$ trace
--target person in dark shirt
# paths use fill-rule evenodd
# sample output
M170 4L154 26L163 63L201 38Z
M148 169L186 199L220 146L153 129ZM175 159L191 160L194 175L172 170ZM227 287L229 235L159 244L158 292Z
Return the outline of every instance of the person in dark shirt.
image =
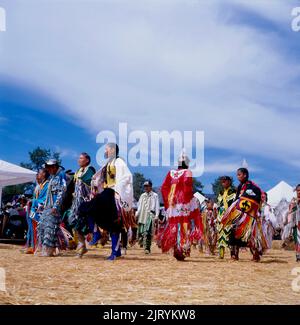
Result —
M253 182L249 180L249 171L243 167L237 170L237 177L240 182L237 191L235 201L227 211L222 219L222 223L223 227L227 227L231 226L228 243L231 250L231 256L233 260L239 260L239 251L240 247L249 247L253 255L253 260L257 262L260 261L260 257L265 247L260 218L258 213L260 208L262 197L262 192L258 186Z

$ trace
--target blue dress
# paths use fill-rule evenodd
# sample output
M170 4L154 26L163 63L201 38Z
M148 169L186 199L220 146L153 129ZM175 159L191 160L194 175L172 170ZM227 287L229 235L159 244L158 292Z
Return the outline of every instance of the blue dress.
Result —
M27 221L28 225L27 238L27 242L26 246L29 247L35 248L36 244L35 239L35 231L34 220L37 224L38 223L40 219L40 212L45 202L47 194L49 181L45 181L44 183L36 186L35 193L35 197L32 201L31 209L27 209Z
M41 221L40 220L40 216L42 208L43 209L47 196L49 182L47 179L47 181L40 185L38 190L37 193L37 197L32 202L31 212L30 217L37 222Z
M45 207L40 219L38 230L39 244L44 247L54 248L59 247L58 233L60 229L61 219L61 208L63 199L67 188L66 183L66 177L65 173L61 167L56 174L50 177L45 203ZM56 209L57 213L53 214L52 209Z

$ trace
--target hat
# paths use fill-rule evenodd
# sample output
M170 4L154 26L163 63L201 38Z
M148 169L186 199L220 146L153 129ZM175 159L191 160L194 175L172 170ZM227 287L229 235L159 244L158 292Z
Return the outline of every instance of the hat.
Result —
M58 166L59 164L57 160L55 159L51 159L49 160L45 163L46 168L48 166Z
M146 187L144 186L148 186L152 187L152 185L153 185L151 180L148 180L144 182L143 186Z
M231 181L232 180L230 176L223 176L219 178L221 179L219 180L224 181Z

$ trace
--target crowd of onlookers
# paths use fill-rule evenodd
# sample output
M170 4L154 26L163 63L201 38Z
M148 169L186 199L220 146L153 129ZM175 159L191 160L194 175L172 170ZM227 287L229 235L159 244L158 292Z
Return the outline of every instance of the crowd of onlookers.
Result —
M25 236L26 232L27 225L26 218L26 210L28 199L25 195L17 195L12 198L11 202L5 203L0 211L0 238L19 239L23 240Z

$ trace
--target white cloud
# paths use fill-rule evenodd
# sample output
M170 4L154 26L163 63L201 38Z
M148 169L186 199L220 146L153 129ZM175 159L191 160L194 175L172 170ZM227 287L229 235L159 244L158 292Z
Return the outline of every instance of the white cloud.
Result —
M64 103L66 110L60 113L94 133L104 129L115 129L118 122L128 122L132 128L151 130L164 129L205 130L207 147L224 148L247 154L255 154L281 160L300 160L298 145L300 117L298 110L299 96L295 81L299 76L299 63L287 58L281 48L283 39L274 32L263 33L252 26L234 24L230 19L231 11L226 12L226 7L222 1L130 1L72 2L72 7L69 1L43 1L43 5L36 1L19 2L17 7L7 1L7 14L10 28L4 35L0 35L1 61L0 74L11 76L43 91ZM269 0L249 1L243 0L227 0L226 5L237 5L257 13L281 26L289 28L290 18L289 6L286 1L273 0L271 6Z
M290 165L294 166L295 167L300 169L300 160L295 161L291 160L293 161L289 161Z
M57 152L59 153L61 158L69 158L76 159L78 158L80 154L75 150L68 148L63 148L59 146L55 146L55 152Z
M205 174L222 174L226 173L231 174L231 173L236 171L237 169L242 167L242 161L239 161L241 160L234 158L228 157L225 159L218 159L218 161L205 163L205 165L204 170ZM249 169L250 173L258 172L262 172L262 168L251 162L249 165Z

